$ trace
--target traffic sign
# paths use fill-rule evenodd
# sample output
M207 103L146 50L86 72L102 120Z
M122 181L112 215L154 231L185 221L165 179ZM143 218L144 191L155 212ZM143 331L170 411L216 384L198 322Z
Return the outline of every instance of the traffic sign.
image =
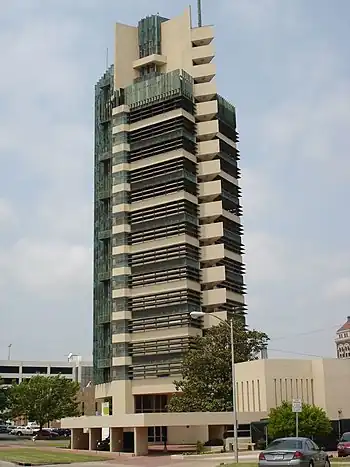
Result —
M292 404L292 410L294 413L298 413L302 412L302 400L300 399L293 399Z

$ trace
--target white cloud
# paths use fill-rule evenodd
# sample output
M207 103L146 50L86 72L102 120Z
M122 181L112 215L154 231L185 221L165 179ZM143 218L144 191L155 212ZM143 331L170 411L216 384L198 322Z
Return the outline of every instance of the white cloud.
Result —
M247 277L248 289L250 284L276 283L285 280L288 273L286 249L282 239L263 231L257 231L253 232L247 232L244 237L247 254L245 256L245 261L247 264Z
M348 154L350 150L350 144L344 137L350 130L350 109L347 104L350 100L350 80L349 83L337 83L336 87L330 90L324 95L318 96L313 99L304 100L304 96L297 96L293 99L285 101L279 106L271 111L266 117L263 128L263 138L275 147L275 156L279 158L287 157L294 160L310 160L327 163L336 161L342 165L334 168L340 172L346 167L350 167L348 161L343 160L343 154Z
M83 288L91 286L91 277L92 273L91 260L91 253L88 248L78 244L71 244L63 242L46 240L39 241L27 238L23 238L14 244L13 248L2 255L2 270L7 274L10 281L14 281L19 288L24 287L26 291L44 297L48 296L52 298L65 297L77 292Z
M279 199L276 193L275 187L268 173L258 166L253 167L242 167L242 180L240 184L241 185L243 194L242 199L244 215L244 221L254 222L255 226L264 217L279 207Z
M330 283L330 285L326 288L325 293L326 298L330 300L340 300L345 298L350 298L350 276L346 276L348 277L342 277L338 278Z
M14 212L13 207L10 201L6 199L2 198L0 198L0 232L2 231L1 230L5 229L12 224L16 217Z

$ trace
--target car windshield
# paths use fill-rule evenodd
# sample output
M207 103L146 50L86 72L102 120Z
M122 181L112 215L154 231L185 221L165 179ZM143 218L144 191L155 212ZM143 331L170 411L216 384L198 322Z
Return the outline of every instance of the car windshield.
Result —
M302 443L300 440L292 439L278 439L274 441L268 446L267 450L298 450L302 449Z
M341 438L341 442L342 441L350 442L350 432L346 432L348 433L344 433Z

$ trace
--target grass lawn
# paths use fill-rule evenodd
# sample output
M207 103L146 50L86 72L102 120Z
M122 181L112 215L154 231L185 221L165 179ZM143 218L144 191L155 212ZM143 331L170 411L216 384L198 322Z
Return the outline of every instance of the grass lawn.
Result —
M109 458L100 456L60 451L47 451L34 448L13 448L9 449L0 449L0 461L13 462L20 462L36 464L42 464L69 463L78 462L101 461L105 461Z
M70 441L66 439L62 439L64 440L39 440L34 442L31 440L26 440L25 444L31 447L51 447L68 448L70 443Z

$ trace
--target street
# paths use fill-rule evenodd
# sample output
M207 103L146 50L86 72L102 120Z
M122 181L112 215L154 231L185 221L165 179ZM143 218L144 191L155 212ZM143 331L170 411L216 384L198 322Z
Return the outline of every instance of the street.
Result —
M3 447L4 445L11 444L9 445L15 444L19 444L23 443L23 441L31 439L31 437L24 437L26 436L18 437L18 436L1 433L0 436L0 447Z

